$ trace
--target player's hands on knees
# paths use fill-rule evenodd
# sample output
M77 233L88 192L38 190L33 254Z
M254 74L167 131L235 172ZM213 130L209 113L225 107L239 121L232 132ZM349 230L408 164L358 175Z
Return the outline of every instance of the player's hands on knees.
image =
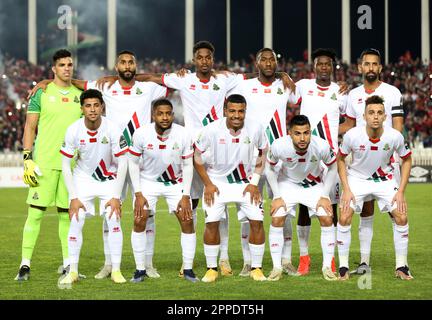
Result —
M32 89L28 91L28 94L27 99L29 99L34 96L39 89L42 89L44 93L46 89L48 84L52 82L52 80L43 80L41 81L35 85Z
M25 183L31 187L35 187L39 185L38 180L38 176L42 176L42 173L36 163L31 159L26 159L28 160L24 160L24 174L23 179L24 183Z
M106 83L107 85L108 83L108 90L118 79L118 77L116 76L107 76L99 78L96 82L96 86L99 90L103 90Z
M280 198L273 199L271 205L270 215L273 216L279 209L283 207L286 213L287 211L286 205L282 197L278 197Z
M204 200L207 206L211 206L214 204L215 196L214 194L217 193L217 195L219 195L219 191L216 185L212 184L208 184L210 185L206 185L204 189Z
M406 215L407 213L407 205L405 197L403 192L399 191L398 191L393 198L392 201L391 205L393 205L396 201L397 206L397 210L398 210L400 214Z
M120 199L115 198L111 198L106 204L105 207L106 208L110 206L111 207L111 211L109 217L110 220L111 218L114 213L119 220L121 217L121 203Z
M256 186L252 184L248 184L244 190L243 192L243 196L245 196L249 191L250 196L250 200L252 204L259 205L261 201L261 194L260 194L258 186Z
M187 221L192 220L192 209L191 205L190 196L185 195L184 194L178 204L177 209L177 214L179 214L182 221Z
M344 95L349 93L349 86L347 82L345 81L338 81L337 83L339 87L339 92L337 93Z
M80 219L78 219L79 209L84 209L82 210L86 211L86 209L82 202L77 198L71 200L69 210L69 217L71 221L74 216L75 216L77 221Z
M317 203L316 207L316 211L318 212L318 208L321 207L324 209L328 216L333 216L333 210L331 202L329 198L325 197L321 197Z
M281 81L282 80L284 87L284 89L290 89L292 93L295 93L296 89L296 87L295 83L292 79L288 74L289 73L283 72L279 72L280 76Z
M342 212L343 213L345 214L349 212L350 206L350 202L352 201L355 206L355 199L354 194L350 191L352 190L344 190L342 194L341 200L340 203L340 208Z
M147 199L143 196L141 192L137 192L139 193L135 193L134 212L134 214L135 218L140 219L144 217L146 213L146 212L149 208L149 205Z

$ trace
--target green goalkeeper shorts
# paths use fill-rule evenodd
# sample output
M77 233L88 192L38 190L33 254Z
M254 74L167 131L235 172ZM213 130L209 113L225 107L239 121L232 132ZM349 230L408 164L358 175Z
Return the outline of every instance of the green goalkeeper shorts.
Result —
M68 193L61 170L48 169L44 168L40 168L42 176L38 177L39 186L35 187L30 187L27 199L27 204L42 207L53 207L53 206L66 209L69 208L69 204Z

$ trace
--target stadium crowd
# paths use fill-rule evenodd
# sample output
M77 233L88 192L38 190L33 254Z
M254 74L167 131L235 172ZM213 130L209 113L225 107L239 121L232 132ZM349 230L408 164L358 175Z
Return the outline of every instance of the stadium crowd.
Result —
M414 60L408 52L400 57L398 62L388 64L384 66L381 76L382 80L397 87L403 93L405 116L405 137L412 147L422 146L427 147L432 147L432 92L431 88L432 64L424 65L419 58ZM24 128L28 91L40 80L53 77L49 64L35 66L24 60L14 58L6 55L1 58L0 65L0 152L17 151L22 149L22 139ZM168 62L161 59L147 59L139 61L139 72L154 73L172 72L183 67L192 70L192 64L180 64L173 61ZM295 81L305 78L313 78L312 66L306 62L280 58L278 71L286 71ZM353 88L361 84L362 80L356 64L347 65L342 63L337 63L335 75L336 81L345 81ZM215 70L229 70L240 73L255 72L253 54L248 60L236 61L229 65L219 62L215 63ZM287 121L298 113L298 107L288 104ZM181 101L177 96L173 96L174 103ZM78 78L80 73L78 68Z

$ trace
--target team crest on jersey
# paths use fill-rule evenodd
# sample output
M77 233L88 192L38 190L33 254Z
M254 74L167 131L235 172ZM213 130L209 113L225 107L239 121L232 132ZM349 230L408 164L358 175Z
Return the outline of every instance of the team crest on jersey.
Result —
M283 93L283 92L281 88L278 88L277 93L278 95L282 95Z
M80 101L78 97L76 95L74 98L74 103L80 103Z
M386 143L383 149L385 151L391 150L390 149L390 148L389 144Z
M216 91L220 90L219 86L215 83L214 85L213 83L213 90Z
M137 88L136 93L136 95L141 95L142 93L143 92L139 89L141 88Z
M310 160L310 162L312 162L313 163L318 161L318 159L313 155Z
M172 148L172 150L179 150L179 146L177 142L175 142Z
M332 100L337 100L336 94L334 92L333 95L331 97Z
M101 141L102 144L108 144L109 140L108 142L107 136L106 138L105 135Z
M37 192L35 192L32 198L34 200L39 200L39 197Z
M128 144L124 136L122 135L121 134L119 141L119 145L121 149L122 147L122 149L127 147L128 145Z
M249 137L245 137L244 142L243 140L244 144L250 144L251 142Z

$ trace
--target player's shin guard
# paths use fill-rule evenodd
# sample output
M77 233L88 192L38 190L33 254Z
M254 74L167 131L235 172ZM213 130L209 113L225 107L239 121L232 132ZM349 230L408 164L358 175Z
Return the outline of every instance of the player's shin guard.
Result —
M103 219L103 225L102 223L103 231L103 241L104 251L105 261L104 265L109 266L111 266L112 262L111 261L111 254L110 252L108 240L109 230L106 219Z
M78 216L78 222L75 216L71 219L68 235L68 246L70 266L70 272L78 272L78 266L80 253L83 241L83 236L82 232L85 221L85 215L84 211L80 208Z
M331 269L331 265L334 254L335 244L335 229L333 225L332 226L326 227L321 226L321 244L323 255L323 268L327 267Z
M123 236L120 222L120 218L119 220L114 213L109 219L109 213L110 207L108 207L106 215L107 222L109 229L108 241L110 249L111 254L112 266L112 272L119 271L120 269L122 253Z
M244 264L251 264L251 254L249 246L249 240L250 226L249 221L244 221L246 222L241 222L241 226L240 230L241 236L241 244Z
M300 251L300 256L307 256L308 254L308 249L310 230L311 225L307 226L299 226L298 224L297 229L297 234L299 243Z
M345 267L349 269L349 251L351 240L351 225L345 226L343 226L338 223L337 228L337 242L338 246L339 262L339 267Z
M138 232L132 231L131 240L132 248L137 270L145 270L145 253L146 237L146 233L145 231L141 232Z
M283 229L283 238L284 238L282 254L282 259L285 259L291 262L292 248L292 225L290 216L288 215L286 218L285 223Z
M155 234L156 230L155 221L155 217L153 214L153 216L147 218L145 233L146 231L146 236L145 257L145 263L146 267L152 267L153 265L153 259L155 240Z
M70 225L70 221L68 212L60 212L59 214L58 212L59 226L58 230L59 238L61 243L62 249L63 263L63 267L66 268L69 264L68 243L68 236Z
M21 266L25 264L26 265L30 266L30 262L34 249L40 230L41 220L44 213L43 211L35 208L29 207L28 210L28 216L24 226L23 232L22 251L22 260Z
M228 260L229 258L228 253L229 233L229 228L228 213L226 212L226 219L224 219L220 220L219 226L220 240L220 260ZM229 209L225 209L226 211Z
M217 259L219 252L220 245L210 245L204 244L204 251L206 259L207 267L208 268L217 268Z
M181 245L182 249L183 265L184 269L188 270L189 269L193 269L193 262L195 254L196 248L196 233L187 234L185 233L181 233Z
M371 248L371 244L373 236L373 224L374 216L371 216L367 217L360 217L359 234L360 249L361 259L361 263L366 263L368 266L369 264Z
M395 225L394 232L394 242L396 258L396 269L400 267L407 266L408 266L407 260L408 248L408 239L409 227L408 222L407 224L403 226L399 225Z
M259 245L249 243L249 245L251 253L251 268L262 268L262 262L265 248L265 244L257 244Z
M281 259L282 257L282 249L284 242L283 227L275 227L271 225L270 224L269 233L269 243L272 261L273 263L273 269L282 269Z

